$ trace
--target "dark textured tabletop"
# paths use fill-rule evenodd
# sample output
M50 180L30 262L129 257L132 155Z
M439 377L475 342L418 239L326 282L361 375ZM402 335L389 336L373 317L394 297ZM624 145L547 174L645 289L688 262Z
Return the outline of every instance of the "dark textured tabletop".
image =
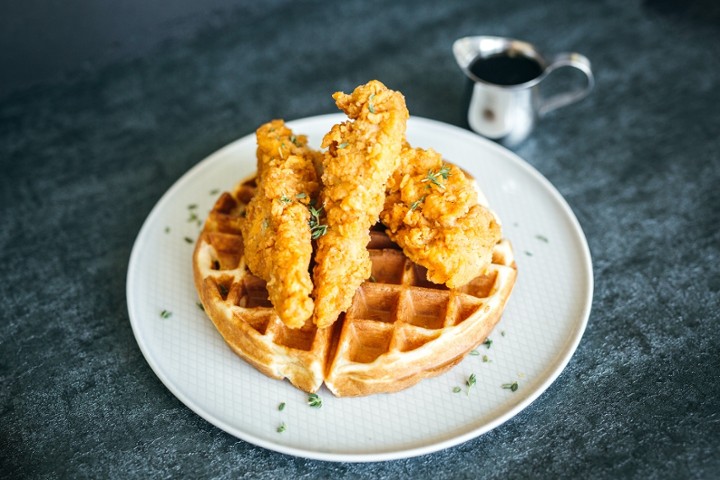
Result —
M217 0L210 2L179 2L165 9L140 2L24 2L0 7L0 200L0 476L10 478L720 478L720 32L720 10L714 2L646 1L566 2L495 1L475 2L235 2ZM471 33L511 36L534 42L547 52L578 51L591 58L597 85L587 100L549 114L516 152L556 185L579 219L592 252L595 291L588 326L577 351L559 378L526 410L489 433L449 449L410 459L372 463L332 463L292 457L242 442L205 421L174 397L154 374L137 346L128 317L125 288L129 256L137 233L154 204L177 179L207 155L274 117L293 119L335 111L328 95L375 78L404 93L412 114L462 126L465 79L452 58L451 43Z

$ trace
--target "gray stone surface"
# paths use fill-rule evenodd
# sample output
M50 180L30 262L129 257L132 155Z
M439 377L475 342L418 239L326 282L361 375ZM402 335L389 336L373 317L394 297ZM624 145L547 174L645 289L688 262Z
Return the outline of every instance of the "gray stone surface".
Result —
M276 478L720 478L720 128L720 10L712 2L540 2L491 0L482 2L278 2L250 9L241 7L194 13L188 34L153 39L152 46L136 55L61 72L34 86L15 88L0 98L0 444L0 470L5 478ZM584 228L592 251L596 290L589 324L579 349L557 381L530 407L496 430L456 447L414 459L370 464L326 463L281 455L240 441L207 423L179 402L152 373L133 338L126 309L125 278L132 243L149 210L170 185L203 157L275 116L291 119L334 111L328 94L376 78L405 93L412 114L461 125L464 81L449 51L453 39L468 34L510 35L534 41L548 51L577 50L592 59L598 86L589 99L548 116L517 152L546 176L568 200Z

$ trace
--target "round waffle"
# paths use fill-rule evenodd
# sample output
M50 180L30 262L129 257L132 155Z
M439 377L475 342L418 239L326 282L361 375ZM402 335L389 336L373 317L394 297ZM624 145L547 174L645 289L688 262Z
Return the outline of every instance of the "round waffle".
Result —
M287 378L293 385L307 392L315 392L324 383L335 396L355 396L397 391L411 386L423 379L440 374L460 362L465 355L484 341L501 316L516 279L516 268L510 243L504 239L494 247L492 263L485 273L461 288L453 289L426 281L426 269L409 260L398 246L389 240L381 225L372 230L368 248L372 263L372 276L357 290L351 306L331 327L319 329L309 320L302 328L291 329L280 320L269 300L264 281L250 273L245 263L240 225L245 207L254 194L255 184L253 179L238 183L233 192L222 194L215 204L197 241L193 256L194 281L205 311L227 343L237 354L266 375L278 379Z

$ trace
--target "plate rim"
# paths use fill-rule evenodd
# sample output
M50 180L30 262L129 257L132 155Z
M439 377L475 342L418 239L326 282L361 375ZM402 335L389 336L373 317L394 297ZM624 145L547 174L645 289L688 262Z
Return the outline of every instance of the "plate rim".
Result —
M567 201L552 183L534 167L515 153L498 144L457 126L429 118L413 115L407 122L428 127L474 142L479 143L510 161L516 166L524 170L548 192L558 204L569 221L574 237L578 241L587 291L579 322L575 326L564 353L548 364L546 376L532 392L505 412L483 425L464 433L419 446L403 447L381 452L347 453L336 453L300 448L266 440L251 433L240 430L207 411L186 395L170 380L148 346L147 341L141 334L136 313L138 308L133 294L138 258L149 234L150 226L171 196L193 179L198 172L254 133L248 133L215 150L191 167L164 192L154 205L145 219L135 239L129 258L126 279L126 293L128 316L134 336L143 356L153 372L173 395L192 411L216 427L244 441L269 450L298 457L316 460L339 462L373 462L404 459L432 453L464 443L496 428L520 413L541 396L555 381L564 370L577 349L589 321L594 293L594 281L591 254L587 239L577 218ZM308 124L314 122L336 123L346 118L342 113L330 113L300 118L287 121L288 127L297 128L297 124Z

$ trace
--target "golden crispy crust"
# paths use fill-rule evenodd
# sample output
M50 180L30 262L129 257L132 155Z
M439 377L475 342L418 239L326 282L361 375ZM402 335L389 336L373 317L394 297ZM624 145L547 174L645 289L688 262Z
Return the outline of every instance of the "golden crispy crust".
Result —
M356 88L350 95L338 92L333 95L339 108L347 113L351 121L335 125L324 138L322 146L328 149L323 158L322 191L321 197L327 225L327 233L318 239L313 276L315 284L314 297L316 303L314 317L315 324L322 328L330 325L350 306L354 293L363 281L369 277L371 266L366 247L369 240L369 230L377 221L383 207L386 183L391 173L398 165L400 149L404 137L408 112L402 95L389 89L376 80Z
M501 237L501 230L492 212L478 203L475 185L459 168L444 161L440 154L432 150L425 150L405 145L402 151L400 166L393 174L388 183L384 207L380 217L391 239L399 244L409 258L428 269L428 280L453 288L462 286L482 273L491 261L493 248Z
M312 158L318 154L310 149L304 136L297 136L280 120L275 120L260 127L257 131L257 153L259 172L256 193L248 205L241 226L247 263L252 272L266 281L270 299L280 317L287 326L300 328L313 313L314 303L310 297L313 287L309 272L312 253L311 232L308 223L310 216L307 205L320 189Z

